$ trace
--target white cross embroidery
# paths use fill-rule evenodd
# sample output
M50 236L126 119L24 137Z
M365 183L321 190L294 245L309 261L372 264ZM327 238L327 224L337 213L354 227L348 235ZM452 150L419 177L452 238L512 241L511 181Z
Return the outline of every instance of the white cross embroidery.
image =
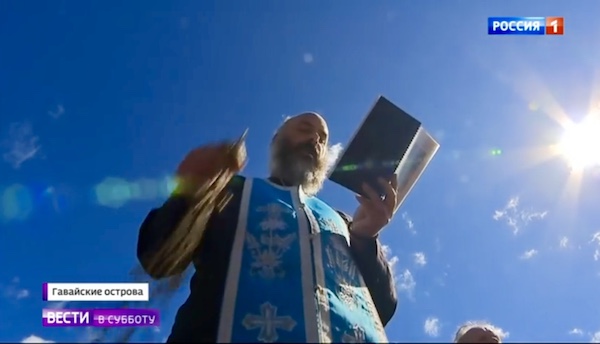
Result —
M353 259L349 253L348 248L340 237L335 236L331 239L331 243L327 246L326 250L326 254L328 261L327 266L334 271L342 272L348 279L353 280L358 277L358 271Z
M330 274L334 277L336 286L336 295L344 304L352 310L357 309L360 305L357 293L356 279L360 277L357 268L348 252L341 238L334 237L325 250L327 259L327 266Z
M289 332L293 330L297 323L289 316L277 316L277 308L268 302L265 302L260 307L260 315L251 314L247 314L242 321L243 326L248 330L261 329L257 338L257 340L266 343L272 343L277 341L279 337L277 330L282 329Z
M258 207L257 211L261 213L266 213L265 218L261 221L260 225L263 231L282 230L287 228L287 225L283 217L284 214L289 214L293 213L290 209L284 208L281 204L275 203L271 203L264 206Z
M265 279L271 279L284 276L285 272L282 267L282 257L296 238L296 234L292 233L285 235L279 235L275 232L287 229L287 224L282 214L288 214L293 212L289 209L285 208L280 204L276 203L271 203L257 208L257 212L266 213L259 225L263 233L257 236L248 232L246 238L246 244L251 253L253 260L251 264L251 274L256 274Z

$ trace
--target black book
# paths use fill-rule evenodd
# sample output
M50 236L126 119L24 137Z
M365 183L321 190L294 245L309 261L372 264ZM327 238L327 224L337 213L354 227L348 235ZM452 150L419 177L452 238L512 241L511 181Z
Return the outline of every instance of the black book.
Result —
M358 194L366 196L362 188L362 183L367 183L383 195L382 189L376 179L381 178L390 179L394 174L398 174L398 206L402 203L425 169L439 148L439 144L422 128L422 123L404 111L382 96L380 96L371 110L365 118L336 164L329 176L330 180Z

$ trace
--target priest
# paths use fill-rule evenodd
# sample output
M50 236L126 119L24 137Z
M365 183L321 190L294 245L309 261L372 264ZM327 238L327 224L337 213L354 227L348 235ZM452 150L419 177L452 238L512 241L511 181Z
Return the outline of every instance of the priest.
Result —
M333 208L316 196L327 176L329 130L326 122L320 115L311 112L298 115L285 121L274 135L271 145L270 176L266 178L253 178L236 175L226 187L233 196L224 208L209 218L203 237L197 244L193 260L195 272L191 280L189 297L178 311L168 342L349 342L387 342L384 326L389 322L396 310L397 298L393 277L378 237L379 233L391 220L397 208L397 178L380 181L384 196L365 183L363 196L357 195L358 207L353 217ZM218 173L222 151L216 146L204 146L191 151L178 166L177 175L181 181L175 192L161 207L151 210L140 227L137 254L142 265L155 280L169 277L147 269L153 256L177 226L189 209L192 197L200 185ZM180 266L181 272L188 266Z

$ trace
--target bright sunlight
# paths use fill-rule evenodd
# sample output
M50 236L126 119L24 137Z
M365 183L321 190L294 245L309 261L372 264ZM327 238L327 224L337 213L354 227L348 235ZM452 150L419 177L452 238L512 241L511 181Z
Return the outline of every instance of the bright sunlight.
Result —
M572 168L579 170L591 167L600 166L600 116L589 116L580 123L574 124L567 128L559 144L560 153L566 158Z

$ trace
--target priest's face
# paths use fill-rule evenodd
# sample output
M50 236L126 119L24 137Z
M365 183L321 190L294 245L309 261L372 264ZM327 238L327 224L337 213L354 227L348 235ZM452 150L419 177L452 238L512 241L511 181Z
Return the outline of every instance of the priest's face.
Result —
M319 191L327 175L328 149L328 129L325 120L319 115L315 113L304 113L286 121L278 131L273 140L271 147L271 170L272 176L279 178L287 184L300 185L307 194L314 195Z

